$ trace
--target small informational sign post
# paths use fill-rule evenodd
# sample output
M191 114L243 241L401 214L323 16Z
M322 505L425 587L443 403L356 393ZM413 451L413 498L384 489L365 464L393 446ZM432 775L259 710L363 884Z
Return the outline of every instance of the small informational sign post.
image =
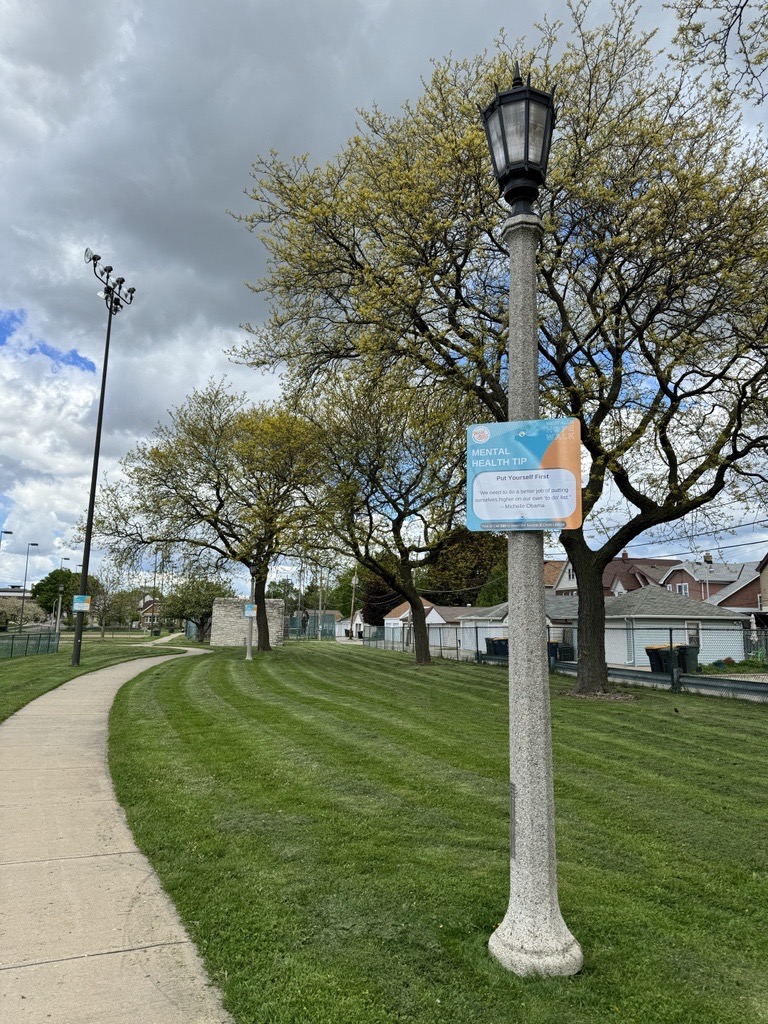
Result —
M579 420L571 418L471 425L467 431L467 528L473 531L559 530L577 528L581 525L581 454Z
M254 603L246 603L244 607L244 618L255 618L257 615L257 605Z
M88 595L75 595L73 598L72 611L75 613L82 612L86 613L90 611L91 597Z

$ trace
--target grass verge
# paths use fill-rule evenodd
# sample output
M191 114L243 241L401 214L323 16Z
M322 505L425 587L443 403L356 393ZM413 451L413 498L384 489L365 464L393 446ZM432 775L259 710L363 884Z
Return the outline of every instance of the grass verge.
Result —
M119 642L111 643L89 638L83 642L80 667L71 667L72 645L63 644L57 653L0 660L0 723L31 701L73 678L123 661L172 653L176 649L165 645L157 647L127 646Z
M240 651L158 665L120 690L111 718L110 762L117 791L139 845L148 853L239 1024L513 1024L605 1024L748 1024L768 1020L768 867L764 811L768 794L767 709L758 705L642 690L633 702L582 701L563 696L573 681L554 679L552 709L555 754L560 901L567 924L585 949L585 971L570 979L519 979L500 968L487 954L486 941L506 909L508 890L508 803L506 674L496 668L443 662L419 670L399 654L311 643L291 646L246 664Z

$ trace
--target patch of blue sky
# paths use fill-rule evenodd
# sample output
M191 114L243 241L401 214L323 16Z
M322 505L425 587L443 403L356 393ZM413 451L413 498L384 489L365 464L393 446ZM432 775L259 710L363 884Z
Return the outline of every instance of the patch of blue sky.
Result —
M6 345L9 339L26 320L26 315L25 310L0 310L0 346Z
M50 359L55 366L72 366L91 373L96 373L96 366L92 361L81 355L74 349L64 352L53 347L44 342L40 342L32 348L28 349L29 355L38 352Z
M39 354L50 360L55 370L62 366L71 366L90 373L96 373L96 366L92 361L81 355L74 349L65 352L43 341L40 341L25 349L27 355ZM0 310L0 347L6 345L10 340L26 322L26 311L22 309L12 310Z

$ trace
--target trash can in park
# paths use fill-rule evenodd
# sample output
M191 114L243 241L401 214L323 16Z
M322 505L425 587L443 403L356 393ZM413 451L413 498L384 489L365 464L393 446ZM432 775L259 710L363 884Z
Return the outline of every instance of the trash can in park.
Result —
M660 673L664 670L662 666L661 651L669 649L662 646L649 646L645 648L649 660L650 666L652 672Z
M554 669L556 661L558 660L558 650L559 644L555 641L548 641L548 661L550 670Z
M508 638L504 637L495 638L495 653L498 655L508 657L509 649Z
M667 646L661 647L658 651L661 663L661 672L670 676L673 669L678 669L678 659L676 651Z
M681 671L687 674L695 674L698 670L698 661L699 647L692 645L678 645L676 649L677 651L678 665Z

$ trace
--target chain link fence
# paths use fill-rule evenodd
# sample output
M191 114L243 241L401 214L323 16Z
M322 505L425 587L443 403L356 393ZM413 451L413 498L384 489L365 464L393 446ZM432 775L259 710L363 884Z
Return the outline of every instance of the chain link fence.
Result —
M633 625L605 628L606 658L610 678L635 684L741 697L768 703L768 629L743 627L739 622L719 628L697 621L670 626L640 627ZM515 653L514 638L509 639L506 625L471 624L466 626L428 626L430 653L435 657L505 665ZM546 627L550 669L575 673L579 652L578 629L575 625ZM394 627L386 627L363 641L366 645L405 652L413 652L412 626L399 624Z
M59 634L53 630L45 632L13 633L0 633L0 659L26 656L39 654L56 653L59 647Z

